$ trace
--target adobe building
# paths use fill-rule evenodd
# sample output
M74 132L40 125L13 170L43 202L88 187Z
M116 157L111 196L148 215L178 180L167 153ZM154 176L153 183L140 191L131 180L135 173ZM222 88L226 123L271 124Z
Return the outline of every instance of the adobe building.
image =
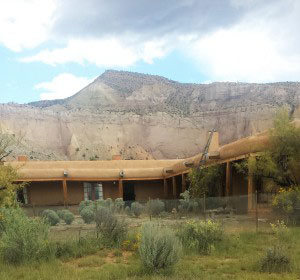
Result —
M10 165L18 169L20 182L28 182L27 186L23 191L23 203L31 205L41 206L66 205L75 205L84 200L90 200L112 198L122 198L126 200L146 201L150 198L171 199L178 199L180 194L188 188L187 175L192 168L198 166L202 157L202 153L190 158L171 160L122 160L116 156L114 160L98 161L27 161L27 157L21 157L15 162L6 162L5 165ZM233 163L250 156L254 156L268 145L268 138L267 133L263 133L242 139L220 147L218 133L214 131L206 158L205 165L220 164L226 169L223 189L221 195L226 196L248 195L248 210L253 207L253 194L256 188L254 180L251 176L244 176L235 170Z

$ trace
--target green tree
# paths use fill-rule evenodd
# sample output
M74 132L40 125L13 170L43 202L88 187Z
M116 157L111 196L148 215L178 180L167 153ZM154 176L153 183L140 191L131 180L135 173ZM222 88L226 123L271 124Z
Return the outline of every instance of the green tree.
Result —
M296 126L295 122L293 122L286 109L280 109L276 114L273 124L273 128L269 132L269 144L265 151L261 152L259 156L255 157L251 157L246 161L235 164L238 170L247 174L249 169L252 175L269 183L270 186L288 188L291 186L300 184L299 168L300 164L300 128Z
M0 165L0 208L3 207L13 207L17 205L16 195L17 191L17 190L22 189L25 185L24 183L20 184L15 183L18 177L17 170L13 168L10 166L6 166Z
M188 179L190 183L190 193L193 198L199 197L203 197L205 194L211 196L219 195L222 187L223 177L223 173L224 173L223 169L221 165L212 165L212 166L197 168L193 168L191 172L188 175Z
M17 170L10 166L5 166L2 161L13 152L13 146L17 144L16 136L5 134L0 132L0 207L11 207L17 205L16 194L17 190L23 188L25 184L19 184L15 183L18 177Z

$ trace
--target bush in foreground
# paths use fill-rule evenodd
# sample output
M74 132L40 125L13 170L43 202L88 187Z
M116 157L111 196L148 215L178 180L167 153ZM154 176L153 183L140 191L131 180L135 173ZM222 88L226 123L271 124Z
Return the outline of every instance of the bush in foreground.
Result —
M3 215L2 227L3 231L1 235L0 248L1 257L6 262L13 264L45 260L49 259L54 256L55 249L49 245L48 235L49 231L49 226L43 219L37 218L34 219L27 217L21 209L6 209L2 211Z
M198 253L203 254L209 254L213 246L218 242L222 240L223 236L223 231L218 223L208 220L207 222L201 221L200 222L192 221L186 223L178 234L181 241L184 247L187 251L194 250Z
M128 216L132 216L132 212L130 207L128 206L126 206L124 210L125 210L125 212Z
M152 272L156 272L162 270L166 270L171 269L178 262L182 249L181 245L179 241L170 229L161 227L157 224L153 223L147 223L142 226L141 232L141 237L139 250L139 254L143 264L148 271Z
M162 201L158 199L154 199L156 200L149 200L147 203L147 207L146 205L149 215L154 216L158 216L161 212L165 211L165 203Z
M64 215L69 212L70 212L70 211L66 209L61 209L63 210L57 210L56 212L60 219L63 220L64 219Z
M142 213L144 210L144 206L138 202L133 202L131 205L131 210L132 214L136 217L139 217Z
M87 207L92 207L94 203L92 202L94 201L88 200L84 201L81 201L78 208L78 211L81 215L81 211Z
M73 224L71 223L73 222L75 218L73 213L71 211L67 210L66 209L63 217L63 219L67 225Z
M289 258L283 251L280 247L276 247L272 248L269 248L266 253L260 261L260 270L263 272L275 273L282 272L289 272L291 269L291 262Z
M120 245L120 244L125 238L127 234L128 230L127 224L123 221L119 219L112 213L106 208L102 207L99 207L95 215L96 227L97 233L107 244L108 245Z
M125 203L123 200L123 198L117 198L116 200L115 198L114 205L115 210L117 213L121 213L123 211Z
M91 207L86 207L81 210L80 214L82 218L85 223L89 224L93 222L95 218L95 214L93 208Z
M52 226L54 226L59 223L60 219L58 215L54 210L47 209L42 212L42 217L44 217L48 223Z

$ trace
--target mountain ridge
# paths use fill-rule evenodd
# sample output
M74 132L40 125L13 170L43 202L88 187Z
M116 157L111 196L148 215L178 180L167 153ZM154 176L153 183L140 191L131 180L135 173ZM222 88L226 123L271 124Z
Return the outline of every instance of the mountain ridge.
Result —
M107 70L90 84L72 96L64 99L32 102L24 105L0 104L0 129L7 133L23 135L22 148L17 146L13 157L20 153L26 154L33 159L69 159L74 160L111 159L113 154L119 154L128 159L174 158L190 156L201 151L206 141L208 131L214 128L220 132L220 143L224 144L255 133L260 132L271 127L274 112L281 106L287 106L294 117L299 115L300 82L283 82L262 84L219 82L208 84L193 84L176 82L160 76L123 71Z

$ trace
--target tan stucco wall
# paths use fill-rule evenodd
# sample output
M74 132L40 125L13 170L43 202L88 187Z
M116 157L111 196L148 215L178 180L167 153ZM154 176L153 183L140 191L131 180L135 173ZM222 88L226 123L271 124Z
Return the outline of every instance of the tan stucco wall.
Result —
M103 193L104 199L110 198L114 199L118 198L118 181L115 181L115 185L114 182L106 181L108 182L102 182L103 189Z
M56 181L52 182L32 182L27 186L29 202L30 204L41 205L63 205L63 191L62 182L60 181Z
M135 181L134 183L135 195L137 196L134 198L138 201L145 201L149 199L149 197L152 199L161 198L162 200L164 196L163 185L163 180L156 180L152 181Z
M68 204L71 205L78 204L82 201L84 200L84 195L83 182L79 182L73 181L75 182L67 182L68 196Z

